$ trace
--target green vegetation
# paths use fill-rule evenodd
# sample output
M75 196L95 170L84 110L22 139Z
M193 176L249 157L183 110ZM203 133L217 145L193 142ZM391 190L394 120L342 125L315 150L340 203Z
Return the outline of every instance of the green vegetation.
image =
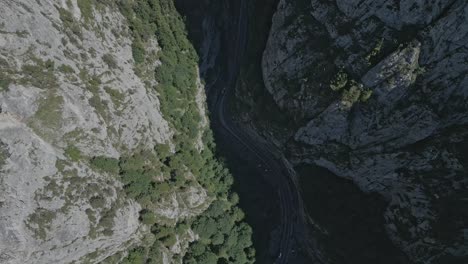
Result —
M12 81L8 75L3 73L4 72L0 72L0 91L8 89L9 85L11 82Z
M348 90L344 90L342 96L342 101L348 102L352 104L358 101L360 97L361 93L361 90L359 86L357 85L351 85L351 86Z
M138 36L137 36L134 41L132 45L132 54L134 59L137 64L143 63L145 59L145 49L143 44Z
M39 104L38 110L34 116L28 124L40 135L53 141L54 137L55 130L59 129L62 123L62 112L61 110L63 102L63 97L56 95L54 91L50 90L46 97L42 98Z
M2 169L3 165L7 164L6 163L6 160L9 158L10 154L8 149L8 145L1 141L0 142L0 172Z
M80 263L89 264L90 264L97 262L92 260L95 260L100 254L100 250L97 250L93 252L80 259Z
M120 106L121 106L125 99L125 95L117 90L114 89L108 86L105 86L104 89L105 90L107 94L109 94L113 103L117 108Z
M12 71L10 66L7 60L3 58L0 58L0 91L2 91L8 89L9 86L12 81L13 81L10 75L13 71Z
M347 73L342 70L340 70L330 82L330 89L336 92L341 92L341 100L348 105L352 105L358 101L363 102L367 102L372 94L372 90L365 88L363 84L359 83L352 79L349 79Z
M81 39L82 37L82 30L81 26L78 21L75 20L71 12L63 8L56 6L55 6L59 12L60 18L62 21L65 28L70 30L71 33L77 36ZM75 43L76 43L76 40L71 34L67 34L71 41Z
M158 263L160 259L160 246L170 247L176 243L176 236L184 236L190 227L202 238L191 244L183 262L188 263L215 263L219 262L240 263L253 263L255 253L252 247L250 227L242 222L243 214L237 206L237 196L231 193L230 189L233 182L233 178L223 164L217 160L214 154L215 147L210 131L205 131L203 139L204 149L200 152L196 147L196 142L202 130L200 126L201 117L195 101L197 90L196 82L198 56L187 38L184 24L174 5L173 0L148 0L130 1L124 0L119 2L120 10L128 20L134 39L132 47L134 59L137 64L145 62L145 58L152 54L147 54L144 48L150 37L156 36L162 49L158 54L162 64L155 71L155 77L158 82L156 87L161 103L161 110L165 118L176 132L172 141L175 148L171 150L168 145L156 145L153 151L142 151L126 157L121 157L118 163L118 174L128 196L137 200L143 208L140 214L140 221L151 226L153 241L131 251L123 263ZM206 189L214 201L209 208L196 219L186 219L182 222L175 223L155 217L154 206L165 195L175 191L181 191L196 183L194 179ZM101 169L110 170L103 158L95 158L92 163Z
M342 70L340 70L335 76L333 80L332 80L330 84L330 88L334 91L338 91L345 87L348 81L348 77L346 73Z
M102 197L98 196L94 196L90 198L90 203L93 208L103 208L105 206L106 202L106 200Z
M370 98L372 94L372 90L370 90L366 88L361 84L353 80L349 81L349 85L348 89L343 90L342 95L342 101L348 103L346 104L352 105L357 102L359 101L361 102L365 102Z
M80 7L81 14L87 24L93 17L93 4L92 0L78 0L77 2L79 9Z
M145 263L145 257L146 253L144 248L137 248L129 252L128 256L126 257L122 263L123 264L136 264Z
M118 68L118 65L114 57L110 54L104 54L102 58L105 63L110 67L108 68L114 69Z
M95 157L90 160L91 166L101 171L103 171L115 175L119 173L119 162L117 159L104 157Z
M58 212L63 214L67 214L72 206L76 205L83 206L83 202L88 201L91 207L86 209L85 212L90 222L90 229L88 234L93 240L100 235L109 236L113 234L114 220L117 211L125 205L125 199L124 195L118 195L117 199L113 199L115 192L120 192L121 190L109 187L109 178L91 177L81 177L76 169L70 166L72 163L65 160L58 160L56 164L59 174L63 176L57 179L46 177L45 180L49 183L43 188L35 193L37 201L42 200L49 200L55 197L63 197L65 202ZM78 159L84 160L80 152L74 147L68 147L65 154L75 161ZM90 163L99 165L98 158ZM102 166L103 170L111 165ZM109 163L111 161L104 161ZM36 226L30 225L34 228Z
M384 40L382 37L377 43L376 45L366 57L366 61L370 64L372 64L373 59L377 57L381 52L383 46L383 42Z
M361 102L367 102L371 96L372 94L372 90L366 89L364 89L361 93L361 94L360 98Z
M82 158L80 150L75 146L71 145L65 149L65 155L73 161L78 161Z
M98 227L100 227L104 235L109 236L113 234L113 232L112 230L114 226L114 218L116 214L117 208L118 207L114 205L114 206L104 212L101 212L102 214L100 219L98 223Z
M413 71L413 73L417 75L421 75L425 73L426 73L426 71L425 67L421 67L418 65Z
M65 74L71 74L75 73L74 69L70 66L65 64L63 64L58 67L58 69L59 71Z
M96 75L92 75L88 73L85 69L81 69L79 75L80 78L87 90L91 92L93 96L88 101L90 105L94 108L96 113L100 116L106 121L109 121L108 101L102 100L100 94L99 95L100 87L102 84L101 79Z
M135 40L133 47L133 52L134 58L137 63L143 62L145 54L144 48L144 44L150 36L156 35L162 49L159 54L162 65L155 70L155 77L159 84L156 88L160 95L161 109L164 114L165 118L169 120L174 128L179 132L176 143L192 141L197 137L201 118L198 113L198 109L194 100L196 96L197 90L196 83L197 73L196 69L198 57L193 47L187 38L183 22L179 15L177 14L172 1L168 0L149 0L145 1L137 1L133 3L126 1L121 2L121 11L128 18Z
M32 230L37 238L44 240L47 238L47 231L49 231L51 227L52 222L56 216L56 212L41 208L40 208L30 215L29 216L26 222L26 226L31 230Z
M55 63L51 60L44 61L38 58L33 57L31 60L32 63L26 64L22 66L22 71L23 77L19 81L19 83L24 85L26 84L33 85L39 88L48 89L57 86L57 80L54 73L55 69Z
M25 37L29 36L29 32L25 30L19 31L18 30L13 32L3 31L5 30L0 30L0 34L12 34L17 36L21 38L27 38Z
M202 216L194 222L194 231L200 235L200 240L191 244L189 253L184 257L184 263L240 263L253 263L253 259L255 255L255 251L251 247L252 243L250 238L252 230L249 226L242 222L244 215L237 207L233 207L234 204L226 200L216 200Z

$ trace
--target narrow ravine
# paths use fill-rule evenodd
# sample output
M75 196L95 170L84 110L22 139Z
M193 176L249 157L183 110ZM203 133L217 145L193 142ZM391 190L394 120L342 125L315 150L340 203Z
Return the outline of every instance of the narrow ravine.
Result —
M279 154L240 127L234 122L233 113L229 111L229 103L232 97L241 65L244 59L249 27L248 19L252 17L251 8L246 1L226 1L209 4L205 6L184 1L179 1L179 11L186 16L190 37L199 51L202 77L205 81L211 118L212 127L221 156L225 157L230 168L236 179L236 191L240 193L241 205L246 212L247 220L254 230L254 241L257 252L257 263L307 263L306 250L298 250L299 246L307 238L298 236L304 236L305 223L302 219L298 192L288 173L287 169L281 163Z
M456 131L448 136L442 136L429 128L440 124L464 123L435 110L432 114L442 119L426 122L426 113L438 100L445 101L447 92L428 91L426 86L434 81L429 75L440 72L440 76L447 76L445 67L427 62L429 57L444 53L448 50L433 45L432 35L455 39L456 33L445 34L440 30L456 17L444 11L440 17L431 18L440 28L429 27L416 36L411 27L398 28L399 20L385 20L394 16L390 8L384 19L374 18L354 23L354 13L364 8L371 13L375 7L343 1L280 1L271 0L245 1L206 1L202 3L179 0L180 12L185 15L190 37L200 54L200 66L208 97L212 128L215 133L220 156L225 157L236 178L236 186L249 222L253 226L258 263L416 263L429 258L434 263L448 263L438 261L460 257L456 253L445 251L445 247L462 248L462 227L466 226L462 212L449 220L446 216L452 210L444 208L462 196L453 183L458 181L461 167L434 160L434 150L442 156L452 152L454 157L460 157L460 151L444 144L448 142L458 145L467 132ZM464 103L451 99L460 108L448 110L444 105L439 107L457 116L464 116ZM391 77L382 79L383 68L404 77L398 83ZM453 92L460 80L440 78ZM456 5L447 5L458 17L462 12L462 1ZM373 84L387 82L395 92L381 92L382 87ZM413 164L430 164L435 168L418 167ZM429 11L432 4L427 5L418 17ZM362 25L374 31L371 35L363 29ZM462 76L460 68L453 67L453 71ZM416 20L401 23L420 25ZM427 101L426 94L437 99ZM441 172L448 180L439 179ZM432 74L425 74L426 70L435 70ZM433 132L429 140L421 141ZM389 61L398 61L395 67Z
M262 28L257 25L260 20L269 21L271 17L261 17L258 13L260 9L253 4L248 5L243 1L221 1L204 5L180 0L178 9L186 18L190 38L198 50L200 58L200 66L202 77L205 81L212 128L214 132L220 156L224 157L236 180L235 187L241 198L241 205L254 232L254 241L257 254L257 263L327 263L330 259L324 260L313 240L315 232L311 231L307 219L310 215L319 220L329 215L325 208L313 210L321 207L320 203L310 203L311 196L318 201L327 201L330 197L320 191L327 183L314 182L315 189L305 189L298 187L305 184L310 188L310 182L299 181L299 177L283 158L283 154L271 144L266 142L252 130L248 130L237 122L238 118L229 106L238 98L234 95L240 70L248 64L253 63L260 64L261 52L263 48L261 37L247 40L247 38L262 30L268 32L268 28ZM335 256L340 256L340 252L346 249L338 239L334 241L317 237L329 244L320 244L321 248L336 248L337 252L331 252ZM329 220L332 232L335 226L349 228L349 225L341 225ZM335 186L346 189L346 183L338 182ZM262 4L276 5L277 1L266 1ZM346 197L341 196L337 198L337 204L344 201ZM259 47L246 47L247 42L251 45L255 42ZM307 204L303 205L302 198L307 199ZM372 234L384 231L379 229ZM304 170L298 170L301 175Z
M247 49L248 37L252 37L250 30L256 31L257 15L262 15L261 20L270 21L259 7L261 3L250 3L246 1L227 1L197 5L180 0L179 11L185 16L189 31L189 35L199 52L202 77L205 81L212 126L220 152L220 156L225 157L236 179L236 191L241 194L241 205L247 214L247 219L254 229L254 241L257 252L257 263L309 263L320 260L317 254L315 243L310 239L305 212L294 172L284 158L282 153L251 130L242 126L236 122L238 118L230 106L235 97L234 93L237 83L240 70L252 57L252 48ZM272 7L276 6L277 1L267 1ZM264 28L266 34L269 28Z

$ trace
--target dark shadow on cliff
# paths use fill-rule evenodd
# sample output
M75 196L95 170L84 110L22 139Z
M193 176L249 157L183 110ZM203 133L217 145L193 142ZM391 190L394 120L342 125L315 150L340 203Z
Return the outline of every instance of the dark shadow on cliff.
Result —
M386 201L379 195L374 193L364 193L351 181L337 176L326 169L310 165L298 166L297 171L300 176L301 189L310 217L329 234L322 235L319 240L327 255L336 264L348 263L371 264L403 264L410 263L405 256L389 239L384 228L384 219L383 215L387 205Z

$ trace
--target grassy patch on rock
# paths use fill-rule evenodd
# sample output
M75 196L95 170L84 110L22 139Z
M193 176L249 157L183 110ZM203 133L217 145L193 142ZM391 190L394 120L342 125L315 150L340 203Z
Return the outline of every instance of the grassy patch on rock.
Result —
M44 61L38 58L33 57L30 63L23 65L21 69L21 72L23 76L19 81L19 83L24 85L28 84L39 88L46 89L55 88L57 85L57 80L54 73L55 69L55 63L51 60Z
M91 0L78 0L77 2L79 9L80 7L81 14L85 21L87 23L91 21L93 17L93 1Z
M52 142L56 140L55 136L61 127L62 123L62 113L61 109L63 104L63 97L55 94L54 90L50 91L40 100L38 109L35 114L30 120L28 124L36 133L45 139L52 141Z
M48 231L50 231L52 221L53 221L56 216L56 212L52 211L42 208L38 208L35 212L30 215L29 216L26 221L26 225L30 230L34 232L35 237L42 240L46 240Z

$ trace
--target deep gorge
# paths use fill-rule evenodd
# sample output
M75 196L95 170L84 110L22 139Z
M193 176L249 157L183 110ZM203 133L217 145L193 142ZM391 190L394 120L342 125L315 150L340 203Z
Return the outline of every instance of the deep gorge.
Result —
M317 242L316 252L324 263L419 263L415 255L431 254L429 249L422 249L417 253L403 247L395 236L408 236L407 212L392 217L390 212L403 204L396 205L389 195L375 187L363 187L360 179L348 175L339 169L348 165L353 149L330 140L329 150L308 150L307 144L294 138L294 131L308 125L309 120L319 117L337 94L333 91L315 91L317 86L335 85L340 80L343 69L332 63L321 61L315 71L320 72L323 65L325 73L313 73L315 65L306 65L304 72L299 65L301 78L280 76L273 85L286 91L285 104L277 100L274 90L265 87L265 56L276 54L265 54L266 46L274 13L289 12L289 17L280 23L287 34L277 41L288 46L288 38L295 39L299 31L306 34L303 46L312 43L310 50L328 50L312 56L335 59L349 52L368 52L366 66L348 67L348 78L355 78L392 55L397 50L408 45L408 50L412 49L415 40L424 41L418 33L424 31L423 27L405 27L396 30L388 29L390 35L376 41L375 47L353 47L349 50L334 46L324 27L320 23L329 23L318 20L320 16L315 14L313 8L338 12L333 4L320 6L317 1L311 6L303 2L292 4L281 0L281 12L277 10L278 1L256 1L249 4L248 39L234 91L229 95L232 118L242 127L255 130L267 141L271 140L292 162L300 180L300 188L310 222L308 236ZM258 252L258 262L270 263L278 256L273 247L268 248L265 239L275 242L274 225L280 223L280 212L273 207L267 206L267 201L278 201L274 186L263 179L268 173L256 162L250 162L256 158L245 158L249 152L218 131L217 141L221 150L220 155L226 157L235 176L238 190L249 220L254 229L254 238ZM214 44L217 61L205 73L206 80L230 70L232 37L235 33L237 2L228 1L212 3L208 1L201 5L179 0L180 13L185 14L190 36L203 58L211 58L207 43ZM374 98L367 88L357 91L351 86L350 91L343 91L342 104L353 104L350 116L345 118L352 122L355 117L367 111L366 104L369 97ZM307 98L307 89L311 89L311 94L324 100L316 105L320 111L305 107L308 99L293 98L295 93L302 93ZM349 22L334 22L339 35L349 34L353 22L344 19ZM451 257L441 253L434 263L447 260L462 264L464 258ZM303 256L291 257L291 263L308 263L310 257L302 251ZM321 156L333 160L338 168L319 162ZM219 94L208 87L208 100L214 102ZM303 52L304 46L284 53L291 56ZM205 24L213 25L211 33L201 30ZM320 123L316 122L318 128L312 129L320 139ZM296 241L297 251L301 252L301 242ZM354 83L364 87L353 80L345 80L345 84ZM389 231L389 225L396 226L397 231ZM216 133L219 125L215 122L213 126ZM266 226L258 223L264 223L265 219L270 223ZM299 56L294 63L302 63ZM466 135L459 130L455 134ZM291 63L290 68L299 66ZM317 76L312 81L309 76ZM418 81L413 86L421 85ZM437 223L434 230L439 228Z
M464 264L468 262L468 8L467 0L386 1L382 0L0 0L0 263L11 264L87 263L126 264Z
M392 243L385 240L383 221L380 216L386 206L384 201L374 202L372 198L351 198L365 196L358 188L353 188L351 183L344 182L326 170L312 170L315 175L311 175L305 169L298 168L302 186L302 192L309 213L318 224L326 227L330 234L324 236L315 230L308 235L317 237L323 251L332 263L342 263L346 260L352 260L352 263L406 263L403 256L394 249ZM247 214L247 218L254 231L254 242L256 246L258 263L272 263L278 254L275 250L278 238L275 234L276 226L280 224L278 198L275 188L263 178L268 176L263 167L256 163L249 150L239 145L221 131L219 123L213 121L212 125L216 135L216 140L222 157L226 157L227 162L236 179L235 187L241 198L241 205ZM196 46L201 57L200 68L205 70L202 75L208 84L213 79L217 79L228 71L230 66L232 50L231 45L235 37L239 5L229 1L200 4L187 1L178 1L179 11L185 16L190 38ZM239 68L239 75L235 94L231 94L231 112L243 113L246 109L242 109L246 95L253 96L258 105L249 105L255 108L256 118L262 123L274 122L282 125L282 113L273 117L264 114L274 105L264 87L261 72L261 61L267 38L273 13L276 9L277 1L257 1L249 5L249 17L248 42L244 57ZM378 210L374 212L358 212L353 221L339 221L347 215L340 215L340 209L357 207ZM219 92L215 90L224 88L218 85L207 85L208 104L213 107ZM310 258L298 249L299 255L293 263L307 263ZM364 244L352 246L355 237L362 237ZM321 192L322 189L338 189L331 194ZM373 253L365 250L371 244ZM361 231L374 229L367 234ZM232 117L239 122L243 121L236 117ZM345 233L347 238L339 238ZM210 111L217 111L211 107ZM371 197L380 199L376 195ZM335 216L338 221L334 221Z

